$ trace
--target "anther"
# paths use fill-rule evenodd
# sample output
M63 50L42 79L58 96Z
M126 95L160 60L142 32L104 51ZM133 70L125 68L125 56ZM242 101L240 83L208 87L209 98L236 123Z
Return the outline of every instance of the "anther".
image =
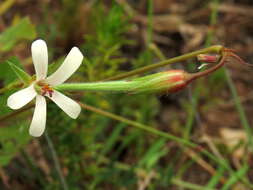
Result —
M42 94L44 97L47 93L49 96L50 97L52 97L53 93L53 89L47 84L43 84L43 87L41 88L42 92Z

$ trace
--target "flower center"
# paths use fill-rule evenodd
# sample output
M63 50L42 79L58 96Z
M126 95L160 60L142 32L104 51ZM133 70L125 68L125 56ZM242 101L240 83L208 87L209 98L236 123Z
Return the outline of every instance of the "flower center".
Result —
M52 97L53 93L54 92L52 87L48 84L47 84L42 81L38 81L40 82L37 82L38 87L39 85L40 90L39 90L42 96L44 96L49 95L47 96Z
M49 85L44 85L41 90L42 90L42 95L44 96L48 94L50 98L51 96L52 98L53 90Z

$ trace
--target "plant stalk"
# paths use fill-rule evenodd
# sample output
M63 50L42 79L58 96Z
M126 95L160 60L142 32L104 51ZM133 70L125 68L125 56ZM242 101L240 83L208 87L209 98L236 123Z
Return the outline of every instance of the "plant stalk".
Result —
M188 59L193 58L200 54L214 53L221 54L221 53L224 48L223 46L219 45L215 45L210 47L202 49L189 53L176 57L154 64L150 65L134 70L117 75L106 79L104 80L117 80L125 78L139 74L141 74L145 72L153 70L157 68L178 62L184 61Z

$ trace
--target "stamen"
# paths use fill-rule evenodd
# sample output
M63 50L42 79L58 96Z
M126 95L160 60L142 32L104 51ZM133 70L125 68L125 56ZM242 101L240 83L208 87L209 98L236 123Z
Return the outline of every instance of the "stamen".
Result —
M42 93L42 94L44 97L47 93L49 96L50 97L52 97L53 93L53 89L47 84L43 84L42 89L41 87Z

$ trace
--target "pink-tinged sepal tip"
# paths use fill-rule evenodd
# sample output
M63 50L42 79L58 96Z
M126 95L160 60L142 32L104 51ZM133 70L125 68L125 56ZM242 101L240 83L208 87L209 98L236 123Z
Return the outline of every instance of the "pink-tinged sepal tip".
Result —
M217 63L219 60L221 56L219 55L215 55L203 54L199 54L197 57L198 61L208 63Z
M189 74L182 70L171 70L166 72L168 74L168 78L167 80L168 84L173 84L169 87L171 88L168 88L167 92L174 93L172 92L177 92L185 88L188 84L189 83L187 79Z

